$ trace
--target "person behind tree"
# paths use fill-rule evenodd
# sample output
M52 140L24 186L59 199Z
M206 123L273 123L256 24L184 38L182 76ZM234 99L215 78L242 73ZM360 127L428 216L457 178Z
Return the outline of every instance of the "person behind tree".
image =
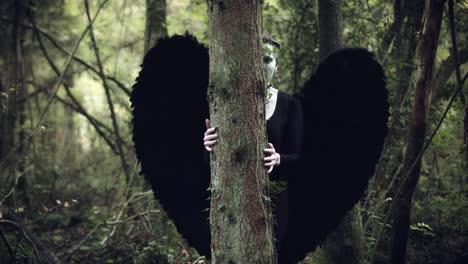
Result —
M297 98L277 89L272 86L272 79L278 68L277 63L280 47L280 43L268 35L264 33L263 42L264 55L263 59L265 76L267 81L267 99L265 103L268 140L268 146L264 149L265 155L263 161L273 182L272 186L273 206L273 211L276 221L275 236L279 253L278 254L281 260L284 243L280 244L279 241L286 241L288 221L288 191L287 187L288 175L294 172L294 168L298 163L301 151L303 132L303 123L302 108L300 102ZM205 124L207 129L204 134L203 142L205 149L209 152L213 151L217 142L222 139L218 138L215 127L212 127L209 119L205 119Z
M346 214L363 196L380 156L387 131L387 122L389 109L384 70L376 60L374 54L362 48L346 48L333 53L322 61L298 94L293 96L274 88L271 84L272 77L276 70L280 44L266 35L263 39L264 51L265 76L268 82L266 109L268 143L265 147L265 156L261 157L272 181L273 208L276 219L275 236L280 264L297 263L324 241L328 234L336 228ZM188 33L160 39L146 54L138 77L133 87L131 98L133 113L133 137L137 157L141 164L141 172L151 184L156 198L173 221L180 234L201 254L210 258L211 244L209 220L210 194L210 166L206 161L210 151L216 151L216 142L221 140L208 120L209 112L207 97L207 88L209 84L209 51L192 35Z

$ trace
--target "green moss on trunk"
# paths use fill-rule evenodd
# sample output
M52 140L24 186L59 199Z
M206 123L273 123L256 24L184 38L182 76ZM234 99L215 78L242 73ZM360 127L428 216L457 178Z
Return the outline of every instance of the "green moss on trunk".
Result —
M210 19L210 84L208 93L212 125L218 127L219 141L212 154L211 165L212 180L211 185L211 205L210 218L212 238L212 263L276 263L272 230L273 226L270 203L268 198L268 176L262 160L264 155L263 150L267 145L266 122L264 117L265 107L264 101L266 88L263 74L262 51L261 44L262 20L261 1L213 1L209 3Z

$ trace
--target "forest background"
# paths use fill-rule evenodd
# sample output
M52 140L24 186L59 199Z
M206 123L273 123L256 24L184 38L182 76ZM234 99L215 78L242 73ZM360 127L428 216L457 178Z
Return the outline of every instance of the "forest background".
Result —
M190 31L203 43L208 45L208 20L207 3L203 0L80 1L76 0L1 0L0 8L0 263L203 263L203 258L185 244L155 200L150 188L139 173L139 166L134 153L131 131L131 112L129 95L146 50L160 37ZM449 7L445 5L436 58L425 151L412 205L407 256L408 263L461 263L467 259L468 227L467 178L468 174L466 90L456 93L466 78L468 55L468 2L455 0L453 17L455 22L451 27ZM359 207L362 254L366 264L389 253L376 242L387 236L388 209L401 182L399 174L404 159L415 88L418 60L417 49L425 16L425 1L390 1L358 0L340 2L343 27L343 41L346 47L364 47L374 52L386 70L391 110L390 128L382 156L368 190ZM292 93L297 92L319 64L319 40L318 3L314 0L265 0L263 8L264 29L281 42L278 72L273 82L276 88ZM320 249L307 258L306 263L329 263ZM452 29L456 34L458 47L453 51ZM428 137L437 130L434 138Z

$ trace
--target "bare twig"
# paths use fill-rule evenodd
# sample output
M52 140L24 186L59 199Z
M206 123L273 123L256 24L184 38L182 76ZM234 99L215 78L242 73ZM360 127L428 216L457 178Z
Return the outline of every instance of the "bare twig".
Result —
M107 136L106 132L111 134L115 136L111 128L94 117L84 110L84 107L77 101L74 103L70 102L59 96L55 94L54 99L55 99L64 105L68 107L74 111L84 116L96 130L98 133L105 141L111 149L117 156L118 153L112 139L108 134ZM42 87L38 84L34 82L30 81L28 83L36 87L38 89L33 93L37 92L42 92L49 93L49 89ZM127 142L122 139L119 139L125 146L127 149L131 149L133 146Z
M82 65L89 70L99 75L99 71L84 59L68 51L58 43L60 42L46 30L39 26L35 26L30 24L24 23L19 24L27 29L32 29L36 28L40 34L47 38L53 46L68 56L72 55L72 59L76 61ZM116 84L119 88L129 96L131 93L131 89L127 88L123 83L114 76L106 75L106 78L110 80ZM12 20L4 17L0 17L0 20L7 22L12 23Z
M91 235L95 233L100 226L104 224L105 223L98 223L76 246L72 248L68 254L64 259L65 260L69 260L78 249L91 237Z
M5 206L0 205L0 211L4 218L0 222L10 221L7 223L14 225L30 243L34 249L36 256L44 262L42 263L53 264L59 264L60 262L54 254L38 239L28 230L24 227L22 223L21 218L16 215L12 210Z
M98 16L103 7L108 0L104 0L99 7L94 17L90 21L88 25L77 40L75 45L70 55L67 59L65 63L63 68L62 73L58 79L53 87L51 95L48 100L32 132L27 136L20 142L8 153L5 156L0 162L0 169L5 161L24 144L30 140L39 130L45 117L52 102L56 93L57 93L60 86L62 84L63 78L69 67L72 60L74 54L76 53L81 42L94 22Z
M96 130L97 132L105 141L111 148L112 151L117 154L115 146L110 140L98 126L106 128L109 132L113 133L109 128L99 121L90 115L74 96L71 92L69 86L64 83L64 87L68 97L69 97L76 107L74 109L88 119L91 124ZM36 23L34 14L31 11L30 17L34 27L33 28L37 39L40 45L41 50L44 56L48 62L50 66L57 76L61 75L60 71L50 57L39 33ZM117 140L124 141L118 137Z
M99 70L99 75L102 80L111 116L113 128L117 138L121 138L120 133L119 127L116 116L113 103L110 92L110 89L107 83L107 80L105 76L103 67L94 33L92 19L90 13L88 0L85 0L85 5L86 13L89 23L89 28L92 45L94 51L98 66ZM127 185L130 180L130 171L126 160L126 156L121 143L118 139L116 143L121 162L127 181Z
M368 11L371 15L372 19L373 17L373 22L377 22L379 23L386 24L386 21L383 20L376 17L372 11L371 6L370 8L369 0L367 0L366 3Z
M127 208L129 204L138 200L148 197L148 195L152 194L154 192L150 191L149 191L141 193L142 192L140 192L132 194L125 202L121 205L122 207L117 216L115 221L120 221L120 220ZM113 236L115 233L117 229L117 226L114 226L109 235L101 241L101 244L104 244L108 238ZM139 196L141 196L137 199L135 198ZM125 196L128 197L128 194Z
M18 185L19 179L29 171L30 167L29 167L15 177L15 182L14 184L8 193L4 196L0 202L0 206L2 206L6 199L12 194L13 194L14 190L15 190L17 185Z
M108 225L115 225L125 223L142 216L147 215L153 213L158 213L161 211L159 210L149 210L144 212L138 213L136 214L121 220L111 221L105 223Z
M0 225L0 235L3 241L3 242L6 246L10 255L10 260L12 260L14 259L14 253L10 244L5 235L3 228ZM13 261L9 261L11 262Z
M142 216L147 215L153 213L158 213L161 211L157 210L149 210L144 212L134 215L122 220L111 221L107 221L96 224L93 228L77 245L72 248L68 255L63 259L68 260L69 260L78 249L98 230L98 228L104 225L117 225L125 223ZM103 241L104 242L112 235L108 235Z
M152 198L153 194L154 195L152 190L150 190L145 192L141 192L133 193L132 195L128 200L123 203L120 203L116 206L126 206L130 203L134 203L147 198L150 197Z

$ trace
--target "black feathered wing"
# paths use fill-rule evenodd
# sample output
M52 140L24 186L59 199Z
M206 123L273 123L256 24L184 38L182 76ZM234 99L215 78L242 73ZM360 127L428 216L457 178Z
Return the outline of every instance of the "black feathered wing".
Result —
M210 172L209 165L204 159L203 134L205 130L204 125L204 118L208 117L208 104L206 98L206 91L208 84L209 64L208 49L199 43L194 36L187 34L160 39L156 45L150 49L144 58L141 70L132 91L131 98L133 110L133 138L137 155L142 167L142 172L151 184L157 199L174 222L178 230L200 254L209 255L210 235L208 218L209 196L208 188L210 180Z
M303 92L304 134L303 152L301 158L300 173L293 174L288 182L289 190L289 230L288 247L290 259L296 261L302 258L308 252L313 250L340 222L342 218L359 200L363 196L380 156L387 131L388 106L384 72L379 63L375 61L373 54L363 49L343 49L331 55L319 65L316 73L305 85Z

